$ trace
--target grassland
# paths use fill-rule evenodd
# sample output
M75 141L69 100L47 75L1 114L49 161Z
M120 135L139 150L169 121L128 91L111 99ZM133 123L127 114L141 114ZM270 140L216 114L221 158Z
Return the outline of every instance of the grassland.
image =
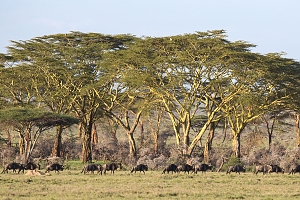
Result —
M8 174L0 174L0 199L6 200L13 199L41 199L45 200L56 199L300 199L300 175L276 174L263 175L261 174L255 175L251 172L247 172L239 175L234 173L225 175L225 172L208 172L205 174L197 173L199 174L162 174L161 171L148 171L145 175L142 173L131 174L129 170L116 171L115 175L107 174L106 176L102 175L90 174L82 175L78 169L71 169L58 173L51 172L50 175L31 176L9 172Z

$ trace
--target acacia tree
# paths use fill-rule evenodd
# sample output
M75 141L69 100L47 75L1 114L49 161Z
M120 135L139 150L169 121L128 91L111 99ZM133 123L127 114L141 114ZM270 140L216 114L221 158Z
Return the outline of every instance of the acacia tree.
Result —
M266 127L268 138L268 145L269 149L271 149L272 143L272 139L274 136L274 131L280 129L280 127L283 122L282 120L286 119L286 118L290 117L291 113L289 111L285 110L282 107L282 110L278 110L278 106L277 109L275 108L272 110L267 112L260 117L261 124L262 123L264 123Z
M103 54L116 50L122 49L124 42L130 40L135 37L127 35L112 37L114 36L92 33L85 34L78 32L72 32L68 34L60 34L38 37L28 41L14 42L14 46L10 47L10 51L16 54L21 53L25 55L28 53L31 65L38 69L39 75L45 73L46 75L42 81L36 79L34 91L38 91L41 102L57 112L61 112L65 113L72 112L80 119L82 146L82 162L88 162L92 160L91 145L92 132L94 123L98 118L102 116L102 112L99 108L107 101L107 94L113 83L109 77L99 64Z
M256 55L252 61L243 63L244 68L240 68L241 72L236 74L235 79L235 84L241 82L245 90L237 96L231 101L224 105L223 111L231 128L233 138L232 143L232 156L240 157L240 136L247 124L267 112L273 110L277 107L282 107L286 105L291 97L296 92L293 88L298 86L299 72L295 73L299 69L299 63L290 59L283 58L279 55L270 54L264 56L260 55Z
M164 106L172 122L176 138L177 144L184 146L186 154L191 155L195 146L212 122L218 121L220 111L224 105L242 92L243 86L238 86L234 87L234 79L231 74L233 70L231 68L245 59L250 55L249 48L255 46L244 42L230 42L227 40L223 30L215 30L217 31L199 32L195 34L188 34L181 36L175 36L163 38L146 38L143 42L144 47L137 53L149 59L142 65L136 66L135 71L139 76L141 81L147 88L150 93L156 96ZM200 110L207 114L207 120L191 142L190 137L191 121ZM239 59L231 59L232 55L239 55ZM203 103L207 109L203 109Z
M19 107L11 107L13 108L0 109L0 122L8 126L12 126L14 131L18 132L20 138L19 145L20 150L20 154L23 163L27 163L27 161L30 157L32 152L39 137L44 131L50 129L55 126L59 125L64 126L70 126L79 122L77 119L70 116L63 115L59 115L54 113L43 111L45 110L38 109Z
M65 114L70 112L70 108L69 104L70 98L66 98L71 94L63 88L64 82L68 77L65 69L61 68L62 62L53 57L53 49L47 42L39 38L35 38L27 41L12 41L11 45L8 49L9 54L13 59L14 65L9 66L5 71L9 70L12 72L7 76L16 84L9 84L11 90L16 90L16 85L17 82L23 87L27 85L31 86L26 88L28 92L23 94L24 98L28 96L27 102L22 102L29 104L35 104L39 107L44 107L51 110L53 112L60 114ZM65 127L61 125L57 125L56 130L56 137L52 152L52 156L60 156L62 136L62 132ZM21 98L17 97L14 98L21 102Z
M108 93L109 99L102 108L105 115L116 122L125 132L128 138L129 146L129 152L131 156L136 156L137 150L134 134L142 116L143 112L147 111L155 101L153 94L152 96L144 85L144 73L137 69L148 63L153 59L142 53L144 46L140 44L145 40L136 38L133 42L127 43L124 47L126 48L119 51L113 51L103 56L103 63L100 63L110 76L113 83Z

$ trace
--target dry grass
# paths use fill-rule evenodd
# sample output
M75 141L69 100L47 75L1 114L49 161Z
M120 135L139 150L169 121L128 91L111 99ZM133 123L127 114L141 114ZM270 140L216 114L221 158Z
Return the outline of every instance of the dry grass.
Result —
M298 189L300 183L299 173L295 175L279 174L272 174L263 176L262 174L254 175L253 173L235 174L226 175L225 173L207 172L207 174L195 174L191 175L185 174L161 174L161 171L147 171L146 175L138 173L132 174L127 171L117 171L114 176L109 174L105 176L88 174L84 175L77 170L66 170L58 174L53 172L49 175L31 176L21 174L19 175L10 173L0 175L0 180L1 184L0 191L0 198L7 200L12 199L105 199L203 199L300 199L300 193Z

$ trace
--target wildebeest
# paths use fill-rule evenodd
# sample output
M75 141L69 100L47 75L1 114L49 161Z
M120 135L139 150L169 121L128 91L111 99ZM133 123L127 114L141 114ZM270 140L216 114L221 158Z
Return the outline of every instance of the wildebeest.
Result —
M272 172L272 168L273 169L271 165L267 164L268 165L264 165L264 174L268 174Z
M181 170L182 171L185 173L187 172L189 175L189 172L193 170L193 166L192 166L188 164L182 164L184 165L180 165L177 167L177 171L179 174Z
M40 165L38 164L36 164L32 162L28 162L27 164L24 164L24 169L29 170L39 170L40 169Z
M162 173L164 174L165 172L169 173L171 171L173 175L173 172L175 172L176 174L177 170L177 165L173 164L168 165L170 166L165 167Z
M84 166L81 172L82 173L83 171L85 175L87 172L92 172L90 173L94 174L94 171L98 171L98 175L100 173L102 176L102 170L103 170L101 165L99 164L88 164Z
M55 173L61 171L65 170L64 169L64 166L57 163L53 163L55 164L51 164L46 166L46 170L45 173L52 171L55 171Z
M268 174L272 172L277 172L275 173L282 172L283 174L283 169L281 168L277 165L270 165L267 164L263 165L256 165L254 173L257 174L259 173L257 172L262 172L264 174Z
M277 173L282 172L280 173L284 174L284 169L277 165L271 165L272 167L272 172L276 172Z
M114 174L114 171L118 169L122 169L122 164L120 163L112 163L108 164L105 164L102 166L104 175L106 175L106 171L111 171L111 174Z
M263 172L261 173L265 174L265 165L257 165L256 164L254 173L257 174L260 172Z
M231 172L235 172L240 174L240 172L245 172L246 171L245 167L240 164L237 164L233 166L229 166L227 171L226 174L230 174Z
M196 164L193 166L193 170L195 171L193 171L196 175L198 171L202 171L202 173L206 172L207 170L211 170L212 172L212 166L207 164L201 163L203 164Z
M297 166L293 166L290 171L289 174L294 174L298 172L299 174L300 172L300 165L295 165Z
M16 170L19 169L18 173L21 171L23 171L24 174L24 165L23 165L19 163L13 162L5 165L3 170L2 173L6 173L4 172L8 173L8 170L12 170L14 174L15 172L16 174Z
M144 164L140 164L138 165L133 167L133 169L131 171L132 174L134 170L135 174L137 170L138 171L139 171L144 173L145 175L145 171L148 171L148 166Z

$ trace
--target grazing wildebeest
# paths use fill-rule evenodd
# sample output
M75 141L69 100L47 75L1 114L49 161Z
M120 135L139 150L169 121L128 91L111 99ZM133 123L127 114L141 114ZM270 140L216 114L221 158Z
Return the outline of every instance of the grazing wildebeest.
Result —
M262 172L264 174L268 174L272 172L273 172L273 168L272 165L267 165L268 164L264 165L256 165L254 173L257 174L259 173L257 172Z
M195 171L193 171L196 175L198 171L202 171L202 173L206 172L207 170L211 170L212 172L212 165L204 164L205 163L201 164L196 164L193 166L193 170Z
M284 173L284 169L277 165L271 165L272 167L272 172L276 172L278 174L280 171L283 175Z
M52 171L55 171L55 173L58 172L59 174L59 171L63 171L64 167L64 166L57 163L53 163L55 164L51 164L46 166L46 170L45 173Z
M111 171L111 174L114 174L114 171L118 169L122 169L122 164L120 163L112 163L108 164L105 164L102 166L104 175L106 175L106 171Z
M145 171L148 171L148 166L144 164L140 164L134 167L133 168L131 171L132 174L134 170L135 174L137 170L138 171L139 171L144 173L145 175Z
M36 164L32 162L28 162L27 164L24 164L24 169L29 170L39 170L40 169L40 165L38 164Z
M273 168L271 167L273 166L266 164L268 165L264 165L264 174L270 174L271 173Z
M81 172L82 173L83 171L85 175L87 172L92 172L90 173L94 174L94 171L98 171L98 175L100 173L102 176L102 166L99 164L88 164L84 166Z
M175 172L176 174L177 170L177 165L173 164L168 165L170 166L165 167L162 173L164 174L165 172L169 173L171 171L173 175L173 172Z
M5 165L3 170L2 173L6 173L4 172L8 173L8 170L12 170L14 174L15 172L16 174L16 170L19 169L18 173L21 171L23 171L24 174L24 165L23 165L19 163L13 162Z
M289 174L294 174L298 172L299 174L300 172L300 165L295 165L297 166L293 166L290 171Z
M261 173L265 174L265 166L263 165L256 165L255 167L255 171L253 172L257 175L259 172L263 172Z
M246 171L245 167L240 164L237 164L233 166L229 166L227 171L226 174L230 174L231 172L235 172L240 174L240 172L245 172Z
M184 165L180 165L177 167L177 171L179 174L181 170L182 171L185 173L188 172L189 175L189 172L193 170L193 166L192 166L188 164L182 164Z

